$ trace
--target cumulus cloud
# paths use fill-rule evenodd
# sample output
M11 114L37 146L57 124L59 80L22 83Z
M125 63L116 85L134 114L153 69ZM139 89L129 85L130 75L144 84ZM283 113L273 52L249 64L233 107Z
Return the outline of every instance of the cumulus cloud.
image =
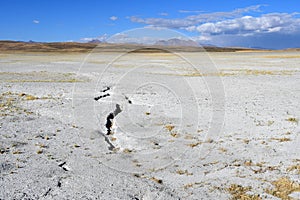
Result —
M177 12L182 13L202 13L205 11L197 10L180 10Z
M154 26L170 28L174 28L177 29L189 27L194 25L198 25L202 23L219 20L237 17L242 15L244 13L254 12L258 12L261 5L254 5L256 6L251 6L244 8L236 9L232 11L228 12L219 12L207 13L203 13L196 15L191 15L184 18L175 19L155 18L142 18L134 16L130 18L132 22L141 23Z
M259 17L246 16L234 19L226 20L215 22L204 23L198 26L187 27L186 30L191 31L197 31L202 34L208 34L212 35L221 34L235 34L242 35L246 34L247 35L251 34L280 32L283 33L293 33L299 31L300 27L300 18L294 18L295 14L281 13L272 13L270 14L265 14Z
M170 19L172 18L144 18L133 16L130 18L132 22L141 23L147 26L167 28L181 30L198 33L198 35L193 38L198 42L203 43L224 46L244 46L248 47L257 46L263 46L271 48L281 47L300 47L297 43L295 39L299 39L300 35L300 18L297 13L274 13L262 14L260 8L264 5L256 5L244 8L240 8L229 12L220 12L206 13L192 14L182 18ZM180 13L192 13L195 11L181 10ZM271 42L270 38L277 40L282 40L279 42ZM195 12L199 12L196 9Z
M41 22L38 20L33 20L34 25L35 24L39 24Z
M111 16L109 19L113 21L115 21L119 18L116 16Z

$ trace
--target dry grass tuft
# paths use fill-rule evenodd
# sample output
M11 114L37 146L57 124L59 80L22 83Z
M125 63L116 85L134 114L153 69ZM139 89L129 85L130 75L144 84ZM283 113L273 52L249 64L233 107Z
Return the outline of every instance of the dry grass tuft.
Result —
M184 184L183 188L186 189L193 187L195 185L192 183L190 183L185 185Z
M292 181L288 178L286 177L282 177L277 180L272 182L272 185L275 187L272 189L267 189L266 192L272 195L280 198L284 200L290 200L292 199L289 195L294 192L300 192L300 184L294 181Z
M292 140L289 138L284 137L282 138L271 138L272 140L276 140L280 142L287 142Z
M191 143L187 145L193 148L203 143L204 142L197 142L195 143Z
M172 131L175 127L174 125L165 125L165 127L168 131Z
M0 79L5 82L20 83L30 82L35 83L41 83L39 82L48 83L69 83L84 82L89 80L83 78L79 79L76 75L77 74L69 73L61 73L51 72L41 71L37 72L33 71L35 72L26 72L22 73L12 72L0 72Z
M49 96L43 97L40 98L29 94L23 93L17 93L8 91L1 94L0 95L0 116L7 116L15 114L23 114L21 113L29 114L33 114L33 113L21 107L20 101L29 101L41 99L44 100L49 99L53 99L53 98Z
M248 76L270 75L292 75L296 72L298 71L294 70L271 70L253 69L221 69L220 71L211 73L206 73L192 72L179 75L181 76L193 77L214 76L218 76L222 77L231 76L237 76L241 75ZM174 75L178 75L179 74L172 74Z
M297 172L300 176L300 164L296 164L298 165L293 165L287 168L287 171L290 171L288 172L292 171L297 170Z
M26 95L25 100L35 100L39 99L39 98L32 95Z
M295 58L300 58L300 55L271 55L267 56L263 56L266 58L278 58L282 59Z
M297 123L298 125L299 120L298 119L294 117L291 117L285 120L293 123Z
M133 151L133 150L126 148L122 151L125 153L132 153Z
M228 149L221 147L217 149L219 150L219 151L224 153L228 151Z
M179 138L180 136L181 135L175 132L172 132L170 135L175 138Z
M186 170L177 170L176 173L180 175L185 175L190 176L188 175L192 175L194 174L189 172Z
M260 200L262 199L259 195L255 194L247 194L251 189L251 187L244 187L240 185L235 184L231 184L231 185L227 190L232 196L231 200Z
M149 179L157 183L162 184L163 183L162 179L158 179L158 178L153 177Z

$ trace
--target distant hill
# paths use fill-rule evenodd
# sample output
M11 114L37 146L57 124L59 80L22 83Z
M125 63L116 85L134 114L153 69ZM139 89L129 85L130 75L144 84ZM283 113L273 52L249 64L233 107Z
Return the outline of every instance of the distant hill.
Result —
M172 38L174 39L165 40L161 40L157 41L154 45L165 46L179 46L183 47L181 46L194 47L199 47L200 45L196 42L192 40L184 40L176 38Z
M103 42L97 39L94 39L87 42L88 43L95 44L99 44Z
M68 42L52 42L48 43L42 42L33 42L11 41L0 41L0 52L6 52L4 51L15 52L88 52L92 51L107 52L122 52L143 53L166 52L200 52L204 51L213 52L232 52L237 51L254 50L252 49L234 47L236 48L227 48L211 46L206 46L202 47L198 46L190 46L195 45L193 41L187 41L183 42L176 39L172 39L169 41L163 41L159 42L154 45L130 44L122 44L102 43L98 43L98 41L93 41L90 43Z
M96 47L98 45L94 44L86 43L66 42L54 42L48 43L36 42L32 42L12 41L0 41L0 50L1 52L6 51L12 51L17 52L15 51L36 52L84 52L89 51Z

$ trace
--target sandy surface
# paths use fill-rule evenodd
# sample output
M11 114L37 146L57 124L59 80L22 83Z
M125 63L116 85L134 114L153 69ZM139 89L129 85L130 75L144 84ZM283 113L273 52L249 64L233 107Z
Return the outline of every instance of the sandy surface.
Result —
M128 54L97 52L93 53L0 53L1 96L0 101L1 114L0 131L0 199L293 199L300 199L300 139L299 135L300 63L299 52L287 52L185 53L132 53Z

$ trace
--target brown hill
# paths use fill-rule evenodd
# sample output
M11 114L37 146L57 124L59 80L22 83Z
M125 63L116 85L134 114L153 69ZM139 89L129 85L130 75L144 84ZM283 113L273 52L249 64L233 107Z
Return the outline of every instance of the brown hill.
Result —
M210 46L206 47L184 46L176 46L154 45L150 46L145 45L133 44L120 44L102 43L98 44L92 43L65 42L55 42L49 43L31 42L9 41L0 41L0 52L87 52L91 51L110 52L127 52L140 53L163 52L199 52L203 51L214 52L225 52L244 51L250 49L238 48L223 48Z

